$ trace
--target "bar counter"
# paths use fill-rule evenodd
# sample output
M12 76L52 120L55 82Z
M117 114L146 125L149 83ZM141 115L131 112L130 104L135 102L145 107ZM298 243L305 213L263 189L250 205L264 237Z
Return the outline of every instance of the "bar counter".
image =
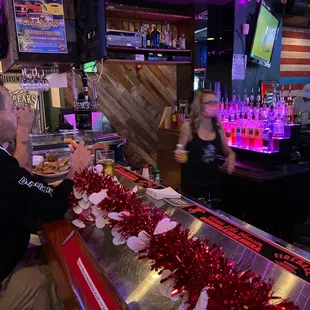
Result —
M175 207L162 200L157 202L144 193L148 183L139 176L124 168L116 169L116 175L122 185L132 189L136 184L140 185L138 195L148 205L155 205L169 215L171 219L180 222L184 227L192 230L198 238L208 238L219 246L222 246L224 253L236 262L243 269L250 268L266 281L270 278L274 279L276 295L285 298L289 298L305 310L310 309L310 266L309 254L284 243L277 239L229 216L217 213L201 205L193 204L191 200L186 200L188 204L183 207ZM125 245L114 246L112 242L112 236L109 228L99 229L93 224L89 225L82 229L76 229L70 222L72 215L68 212L66 220L45 224L43 232L47 257L65 305L66 309L91 309L87 303L84 292L77 285L74 276L63 255L61 245L73 230L82 251L88 258L102 281L105 288L114 301L117 309L145 309L149 310L178 309L180 302L173 302L159 293L158 288L160 278L155 272L151 272L148 264L137 259L136 255ZM261 243L263 250L254 249L260 245L258 239ZM220 226L225 222L228 230ZM196 216L204 212L203 216Z

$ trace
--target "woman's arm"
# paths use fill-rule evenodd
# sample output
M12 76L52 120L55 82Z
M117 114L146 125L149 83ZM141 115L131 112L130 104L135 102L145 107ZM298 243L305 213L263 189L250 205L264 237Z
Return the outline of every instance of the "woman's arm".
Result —
M183 146L185 150L188 143L191 139L191 133L190 122L185 122L181 127L178 143L179 144L183 145Z
M220 125L219 132L221 139L221 148L224 155L227 159L226 164L228 173L230 174L234 171L235 165L235 154L232 150L228 145L226 141L226 136L225 138L223 127L221 126Z
M191 139L191 131L190 124L191 123L187 122L182 125L180 132L178 143L182 145L184 150L185 150L188 143ZM187 161L187 157L182 156L178 150L174 151L175 158L178 163L184 163ZM186 161L185 159L186 157Z

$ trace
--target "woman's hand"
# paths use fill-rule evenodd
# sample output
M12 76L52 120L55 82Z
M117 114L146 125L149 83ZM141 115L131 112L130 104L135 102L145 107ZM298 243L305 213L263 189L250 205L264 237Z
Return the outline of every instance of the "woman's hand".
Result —
M175 160L179 163L183 164L187 162L188 160L188 152L186 151L181 152L177 150L174 151Z
M228 174L232 174L234 172L235 168L235 152L234 154L233 152L228 155L224 164L224 166L227 170Z

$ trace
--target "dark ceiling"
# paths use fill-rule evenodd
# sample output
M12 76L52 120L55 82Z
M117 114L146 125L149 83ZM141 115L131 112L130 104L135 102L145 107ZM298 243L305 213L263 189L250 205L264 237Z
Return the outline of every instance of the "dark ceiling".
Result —
M305 4L306 7L308 2L308 8L304 9L306 8L303 5L301 11L300 9L301 15L299 16L294 16L294 14L287 13L286 10L287 2L290 0L283 0L284 6L284 10L283 24L284 26L300 28L309 28L310 22L310 0L304 0L300 2Z
M211 4L222 5L230 2L233 0L181 0L183 1L177 0L150 0L149 2L167 3L172 4L181 4L181 3L185 5L192 4Z

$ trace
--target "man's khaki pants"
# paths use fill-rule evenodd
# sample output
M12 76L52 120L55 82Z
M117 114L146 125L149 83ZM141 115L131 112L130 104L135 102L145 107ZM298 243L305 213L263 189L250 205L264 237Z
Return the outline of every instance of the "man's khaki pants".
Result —
M0 310L63 310L64 308L62 303L57 293L55 282L48 266L44 265L37 265L29 267L17 267L10 276L5 279L0 285Z

